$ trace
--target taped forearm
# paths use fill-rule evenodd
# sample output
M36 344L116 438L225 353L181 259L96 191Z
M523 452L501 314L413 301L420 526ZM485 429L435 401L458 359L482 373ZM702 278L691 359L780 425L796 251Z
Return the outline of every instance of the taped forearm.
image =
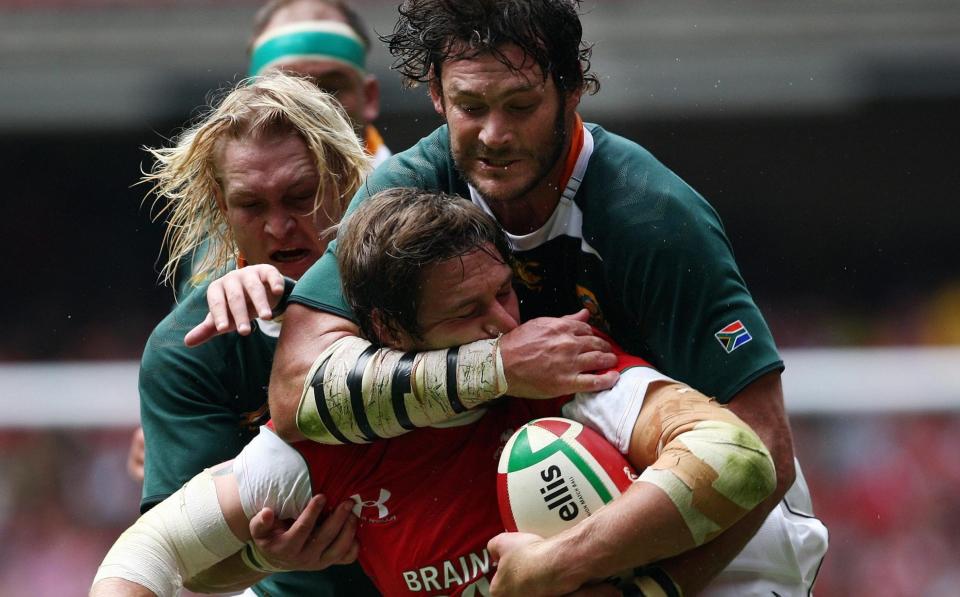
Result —
M395 437L414 429L446 421L458 414L505 394L507 387L497 339L483 340L450 349L422 352L408 352L379 348L358 337L345 337L336 342L320 355L306 376L297 415L297 426L307 438L326 444L365 443L381 438Z
M726 408L689 388L672 384L663 388L652 408L642 410L636 426L641 453L656 454L656 459L645 468L639 479L657 486L664 491L677 508L692 535L695 545L701 545L724 531L769 496L776 487L776 472L769 452L754 431Z
M142 516L121 535L105 557L97 572L94 583L107 578L120 578L139 584L161 597L176 595L182 585L183 579L189 579L240 550L244 545L230 530L220 508L213 480L207 470L192 479L182 488Z
M227 593L240 592L267 577L270 573L252 567L242 556L245 551L239 552L184 581L184 587L194 593Z

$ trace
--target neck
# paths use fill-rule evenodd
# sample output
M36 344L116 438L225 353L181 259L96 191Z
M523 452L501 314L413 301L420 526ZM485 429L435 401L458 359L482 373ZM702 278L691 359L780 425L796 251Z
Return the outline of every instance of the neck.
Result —
M511 234L522 235L531 233L545 225L555 211L572 171L572 166L578 156L571 156L572 151L579 153L579 149L571 146L582 137L575 128L580 126L580 120L575 116L567 124L564 142L560 152L550 170L535 186L522 196L506 201L488 201L488 205L502 227Z
M560 180L563 173L563 160L558 160L551 170L536 186L521 197L505 201L488 201L488 205L498 221L507 232L518 235L528 234L542 227L549 219L558 205L565 181Z

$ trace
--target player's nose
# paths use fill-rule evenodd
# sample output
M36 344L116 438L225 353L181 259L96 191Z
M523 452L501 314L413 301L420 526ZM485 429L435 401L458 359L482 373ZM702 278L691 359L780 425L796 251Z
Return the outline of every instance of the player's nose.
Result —
M510 331L517 327L519 323L513 315L503 304L496 302L491 306L484 324L484 332L490 337L495 337L499 335Z
M278 239L282 239L296 227L296 222L293 216L285 211L281 210L275 210L268 214L265 220L264 225L266 233Z
M479 137L480 141L486 146L492 149L498 149L510 144L513 136L511 127L509 121L506 117L495 110L491 110L484 121Z

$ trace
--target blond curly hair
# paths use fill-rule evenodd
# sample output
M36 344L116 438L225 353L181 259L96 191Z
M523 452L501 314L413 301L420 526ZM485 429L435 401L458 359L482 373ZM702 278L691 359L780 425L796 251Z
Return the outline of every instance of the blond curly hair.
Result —
M163 242L168 251L168 258L160 273L161 282L172 285L179 265L183 259L193 260L191 280L196 284L225 269L239 255L236 242L216 199L222 190L217 161L223 142L289 131L301 135L321 175L313 209L322 211L333 221L338 221L370 167L370 158L365 152L350 121L334 97L320 90L308 80L284 72L272 72L240 82L228 91L221 101L213 103L199 121L182 132L170 147L143 148L156 160L149 172L143 170L140 182L152 185L146 197L154 196L154 218L167 221ZM329 195L338 198L333 204L322 200ZM329 193L330 184L336 192Z

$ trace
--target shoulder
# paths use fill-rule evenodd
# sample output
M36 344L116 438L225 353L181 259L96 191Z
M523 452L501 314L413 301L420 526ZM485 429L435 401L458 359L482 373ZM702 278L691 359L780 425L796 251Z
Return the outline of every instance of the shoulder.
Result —
M378 166L370 175L359 193L369 196L384 189L401 186L449 191L457 191L452 188L458 176L455 170L449 144L449 139L446 125L440 127L410 148L402 152L395 154Z
M639 144L594 125L587 125L594 139L594 151L576 201L584 215L585 233L600 240L609 239L619 244L624 241L624 235L649 247L682 249L686 247L695 248L708 236L725 239L720 220L715 210L699 193Z

